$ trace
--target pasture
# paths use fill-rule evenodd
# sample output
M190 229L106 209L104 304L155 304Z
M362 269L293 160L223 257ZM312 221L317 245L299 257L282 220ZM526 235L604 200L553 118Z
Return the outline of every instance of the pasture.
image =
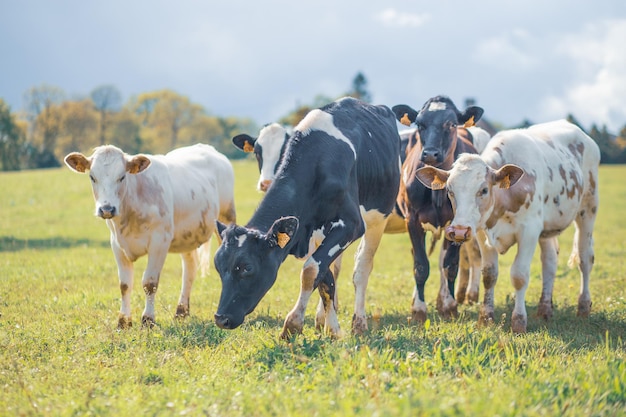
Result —
M544 416L613 416L626 414L626 279L625 255L626 166L602 166L600 170L600 209L595 231L596 260L591 280L592 312L588 320L575 317L579 283L578 271L567 269L573 228L563 234L554 296L555 315L548 324L534 316L541 289L539 255L535 254L527 300L529 319L527 335L515 336L509 331L513 289L507 274L514 250L501 258L500 278L496 288L496 324L487 327L477 326L478 306L460 306L457 320L439 319L434 308L439 279L436 256L431 261L433 272L426 286L428 321L421 327L407 322L414 283L408 234L385 235L378 251L368 289L367 304L370 332L357 338L349 334L354 298L351 275L355 245L346 251L339 283L339 321L346 336L336 342L316 332L313 323L316 298L309 305L304 334L287 342L278 339L284 318L298 297L300 261L289 257L279 272L277 283L240 328L232 331L220 330L213 321L221 290L217 272L196 279L191 298L191 317L183 321L174 319L180 286L181 258L170 253L162 274L156 300L156 327L150 331L139 326L144 297L140 282L146 258L137 261L132 302L134 327L120 332L116 329L120 295L115 262L108 243L109 235L104 221L93 216L94 205L88 177L61 169L0 174L0 415L53 416L98 415L133 416L272 416L276 415L331 416L451 416L455 415ZM258 173L255 161L235 161L238 224L246 223L262 195L254 190Z

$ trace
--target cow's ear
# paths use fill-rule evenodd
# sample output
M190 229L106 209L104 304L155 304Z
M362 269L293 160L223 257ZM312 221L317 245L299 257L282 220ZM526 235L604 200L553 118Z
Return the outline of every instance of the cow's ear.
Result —
M397 105L392 107L392 110L396 117L398 121L404 125L409 126L414 123L417 116L418 112L409 106L401 104L403 105Z
M224 232L227 228L228 226L218 220L216 220L216 225L218 233L223 240L224 237Z
M449 172L444 170L429 166L426 166L421 168L416 171L416 176L421 183L426 187L433 190L439 190L444 189L449 176Z
M141 154L133 157L127 161L126 168L127 172L132 174L136 174L145 170L151 163L150 159L146 156Z
M270 246L277 246L284 248L294 236L299 226L299 220L293 216L288 216L286 217L282 217L275 221L266 235L266 238L270 244Z
M461 113L458 117L459 124L463 124L464 127L471 127L475 125L483 115L484 111L481 107L475 106L470 106L465 109L463 113Z
M233 144L238 148L247 153L254 152L254 146L256 139L246 134L241 134L232 138Z
M72 170L79 173L84 173L90 169L90 159L85 157L83 154L77 152L73 152L69 154L64 158L65 164Z
M498 184L500 188L508 189L520 180L524 174L523 169L518 166L511 164L506 164L496 171L494 173L494 182Z

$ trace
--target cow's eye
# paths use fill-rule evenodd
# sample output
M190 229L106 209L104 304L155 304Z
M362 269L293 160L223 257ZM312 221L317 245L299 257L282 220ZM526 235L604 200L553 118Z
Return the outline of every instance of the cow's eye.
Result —
M92 182L93 183L95 184L96 183L96 179L92 176L94 175L89 175L90 179Z
M241 263L235 266L235 270L240 276L245 277L246 277L250 275L252 271L252 266L249 264L245 263Z
M480 197L482 197L488 194L488 188L486 187L483 188L476 194Z
M122 175L119 179L118 182L120 182L120 183L124 181L126 175Z

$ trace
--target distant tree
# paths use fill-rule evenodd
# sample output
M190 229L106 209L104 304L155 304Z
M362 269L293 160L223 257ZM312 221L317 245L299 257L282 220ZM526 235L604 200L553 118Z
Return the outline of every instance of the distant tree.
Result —
M572 114L568 114L566 118L566 120L573 124L577 126L582 130L586 132L586 131L582 125Z
M589 136L598 144L601 154L601 161L604 163L614 163L618 162L618 157L620 153L620 149L614 141L612 137L608 132L606 126L598 128L596 124L593 124L589 132Z
M99 144L98 137L98 113L90 100L84 100L80 101L65 101L59 107L61 129L58 141L56 155L62 159L68 152L79 151L85 152Z
M148 145L155 152L165 152L176 147L182 130L192 125L197 117L203 113L202 107L196 104L191 103L188 98L170 90L162 90L139 95L132 105L135 113L140 116L143 125L142 134L148 141Z
M27 117L30 123L30 136L29 140L35 144L39 145L34 147L37 151L36 155L32 155L35 159L35 166L41 168L61 166L55 155L56 142L61 128L58 106L63 100L65 96L64 92L59 88L47 85L32 88L25 93L24 98Z
M121 107L121 94L113 85L104 85L99 87L98 87L91 92L90 96L95 108L99 113L100 117L99 126L99 144L103 146L106 142L106 131L108 127L108 121L110 113L119 111Z
M0 98L0 162L2 171L11 171L20 169L20 161L22 157L21 153L24 142L24 133L19 128L10 110L10 107Z
M123 108L122 110L111 115L110 143L119 147L129 154L135 154L148 151L144 147L144 143L141 136L141 124L136 115L127 108Z
M358 72L354 78L352 82L352 87L348 94L348 95L363 101L370 103L372 98L368 90L368 82L365 76L362 72Z

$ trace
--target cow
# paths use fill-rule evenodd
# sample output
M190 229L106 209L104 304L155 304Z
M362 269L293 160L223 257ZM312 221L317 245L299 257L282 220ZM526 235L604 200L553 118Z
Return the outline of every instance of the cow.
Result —
M411 322L423 323L427 316L427 308L424 295L425 284L429 276L430 268L425 241L426 231L433 233L433 244L440 238L442 229L452 220L453 215L451 203L443 191L428 189L416 177L417 170L426 165L447 169L451 168L454 161L463 153L477 153L475 147L459 133L459 128L472 126L483 115L483 109L476 106L469 106L462 112L458 110L451 99L445 96L437 96L429 99L418 112L408 105L396 105L392 109L400 123L407 125L416 124L418 133L409 141L406 160L402 167L402 179L397 201L404 216L412 245L414 278L416 283L411 308ZM458 315L457 303L454 297L454 286L459 267L460 243L443 240L440 256L440 288L437 299L437 310L444 318Z
M423 168L417 172L419 180L432 189L446 189L455 209L454 218L444 233L450 242L464 242L478 234L481 252L483 281L485 289L484 300L479 317L482 323L494 320L494 288L498 278L498 257L517 243L517 252L510 270L510 278L515 291L515 303L511 319L511 328L514 333L524 333L527 329L525 294L529 284L530 267L536 246L540 246L542 269L542 292L537 311L538 316L548 319L553 315L552 294L558 258L558 235L573 222L575 226L574 244L569 261L570 268L577 264L581 278L577 314L584 317L589 316L592 302L589 287L589 278L594 261L593 230L599 202L598 193L598 170L600 154L597 144L578 127L564 120L558 120L521 129L502 131L494 136L481 155L464 155L457 160L450 171L431 167Z
M368 104L348 96L308 113L296 127L289 140L274 180L249 222L245 226L217 224L223 239L213 261L222 281L222 290L215 319L220 328L233 329L241 325L246 315L252 312L276 280L279 267L289 254L306 259L301 272L301 291L297 303L287 316L281 334L282 339L302 332L306 306L313 291L317 288L324 305L324 332L332 337L341 337L341 331L334 302L335 282L330 266L352 242L362 237L356 254L353 280L356 294L352 330L356 334L366 332L365 293L374 255L379 244L389 215L393 210L400 180L400 141L393 112L385 106ZM310 241L314 234L321 237L320 244L310 252Z
M188 317L191 289L198 265L197 247L209 241L216 229L215 220L233 224L236 219L234 200L234 171L228 159L209 145L197 144L192 146L175 149L165 155L128 155L115 146L107 145L97 147L89 158L78 152L72 152L65 157L65 163L73 171L80 173L89 172L95 204L95 214L105 220L110 232L110 244L117 263L122 300L118 321L118 328L132 327L131 308L131 293L133 285L133 263L142 256L148 255L147 266L143 275L142 284L146 297L145 308L142 315L142 325L150 327L155 324L155 298L161 271L168 252L180 253L182 258L182 286L175 317Z

